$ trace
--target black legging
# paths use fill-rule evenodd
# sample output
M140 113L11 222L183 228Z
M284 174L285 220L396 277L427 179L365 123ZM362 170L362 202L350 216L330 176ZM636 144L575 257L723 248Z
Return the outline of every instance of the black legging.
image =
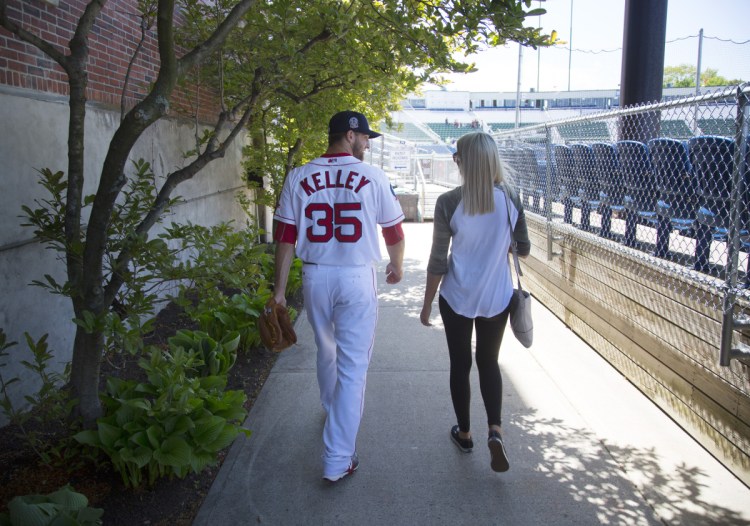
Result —
M450 388L453 405L460 431L466 433L470 431L470 405L471 393L469 377L472 365L472 347L471 343L473 328L476 324L476 357L481 392L487 414L488 425L501 425L502 379L498 363L498 355L509 313L509 308L491 318L480 317L474 318L467 318L456 313L442 296L439 296L439 307L445 330L450 355Z

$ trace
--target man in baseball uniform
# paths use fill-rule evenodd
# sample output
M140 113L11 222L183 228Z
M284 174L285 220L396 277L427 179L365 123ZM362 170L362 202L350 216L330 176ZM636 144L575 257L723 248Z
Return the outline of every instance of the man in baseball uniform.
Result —
M386 283L395 284L401 280L403 271L404 237L401 225L404 215L387 177L382 170L362 162L370 139L381 135L371 130L364 115L353 111L343 111L330 118L328 130L328 149L324 155L290 172L285 181L274 218L277 222L274 238L276 242L274 300L286 306L285 290L296 243L296 254L303 262L303 288L305 309L314 332L317 346L317 371L321 403L327 415L323 433L323 478L333 482L353 473L357 469L356 440L364 405L366 376L371 356L377 319L377 283L375 263L381 259L377 225L381 226L390 261L386 268Z

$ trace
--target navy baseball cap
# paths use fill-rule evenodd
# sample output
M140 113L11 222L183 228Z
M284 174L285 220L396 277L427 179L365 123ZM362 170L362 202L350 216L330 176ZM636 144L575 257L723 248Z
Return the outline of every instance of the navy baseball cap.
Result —
M336 114L330 119L328 129L329 135L339 133L344 133L350 130L354 131L358 133L366 134L371 138L381 137L381 134L370 129L366 118L363 114L350 110L346 110Z

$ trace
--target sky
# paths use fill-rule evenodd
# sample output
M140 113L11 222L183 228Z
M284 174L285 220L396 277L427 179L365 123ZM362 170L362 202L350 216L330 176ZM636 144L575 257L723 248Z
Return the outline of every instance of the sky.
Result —
M545 48L538 51L526 46L522 49L521 71L521 90L559 91L593 89L618 89L620 82L625 0L533 0L532 7L542 7L548 12L544 15L527 19L526 25L540 25L546 34L556 29L559 39L567 43L553 49ZM701 70L716 69L721 76L732 79L750 80L750 0L669 0L666 31L665 66L685 64L696 65L698 57L699 31L703 29ZM519 44L509 43L505 46L484 51L465 60L476 64L478 72L467 74L453 74L446 77L452 82L445 88L451 91L515 91L518 83ZM720 41L716 39L731 40L740 44Z

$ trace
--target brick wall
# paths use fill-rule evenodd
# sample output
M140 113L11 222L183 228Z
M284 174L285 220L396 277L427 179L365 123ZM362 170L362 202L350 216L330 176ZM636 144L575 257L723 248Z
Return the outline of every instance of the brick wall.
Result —
M109 0L98 17L90 35L88 100L119 109L127 68L141 37L141 21L137 0ZM62 95L68 95L67 76L58 64L34 46L19 39L0 27L0 85L4 85ZM74 34L77 23L89 0L60 0L57 7L38 0L8 0L6 11L11 19L22 25L26 29L54 45L63 52L67 52L68 43ZM145 41L131 71L126 98L126 107L130 108L146 94L151 83L156 79L159 60L155 25L146 31ZM197 106L200 121L211 123L216 119L218 104L217 98L213 92L193 86L176 90L172 102L172 112L193 115Z

